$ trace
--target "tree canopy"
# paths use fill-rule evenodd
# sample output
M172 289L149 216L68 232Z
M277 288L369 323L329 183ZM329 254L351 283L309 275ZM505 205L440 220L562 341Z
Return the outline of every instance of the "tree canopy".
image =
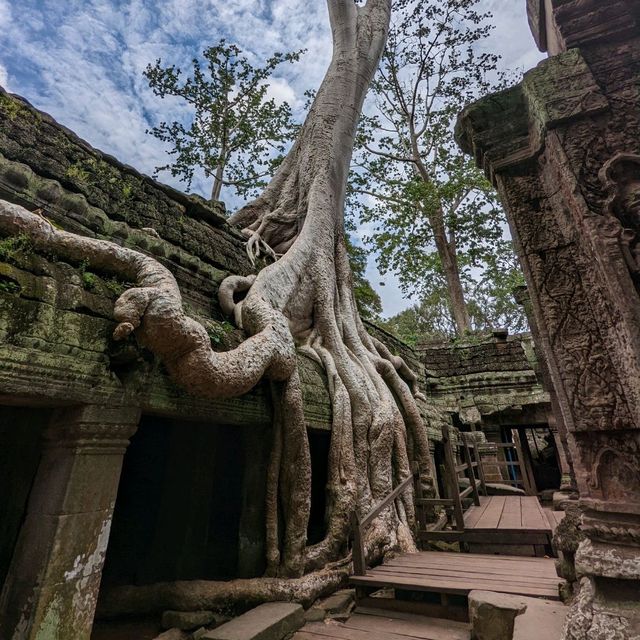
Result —
M192 74L183 79L183 71L174 65L163 66L161 59L148 65L144 73L154 93L161 98L175 96L183 99L191 108L187 121L161 122L149 130L150 134L170 145L169 153L174 161L156 168L156 172L167 171L184 181L189 189L197 169L202 169L207 178L213 178L212 199L219 199L223 187L231 187L242 197L255 194L264 187L280 162L287 147L298 129L293 119L290 105L268 97L269 79L280 65L298 61L302 52L275 53L261 66L253 66L237 45L228 43L223 38L219 43L204 50L202 61L194 57Z
M454 123L460 110L477 96L492 91L501 80L497 73L498 56L482 51L482 41L490 34L489 14L478 11L478 0L398 0L395 4L389 38L362 117L356 142L357 151L350 178L349 204L361 223L370 230L364 241L375 255L381 273L396 273L404 294L417 296L430 333L461 333L497 322L521 328L524 316L510 296L509 285L519 281L519 272L506 231L506 220L492 187L470 159L461 153L454 140Z

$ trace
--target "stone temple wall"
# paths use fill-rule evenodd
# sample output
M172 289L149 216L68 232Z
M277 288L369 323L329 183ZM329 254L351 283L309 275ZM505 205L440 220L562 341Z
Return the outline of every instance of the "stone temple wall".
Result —
M549 407L549 395L542 387L536 373L536 359L530 334L522 334L507 337L503 335L490 336L471 342L422 345L416 350L425 369L426 387L429 399L437 406L458 416L461 423L480 428L501 423L527 425L546 424Z

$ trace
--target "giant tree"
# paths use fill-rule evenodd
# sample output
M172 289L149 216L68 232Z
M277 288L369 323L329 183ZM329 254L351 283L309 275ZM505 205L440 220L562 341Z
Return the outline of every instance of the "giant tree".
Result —
M367 243L375 250L380 271L396 273L405 294L417 294L424 299L445 299L455 331L460 334L473 328L468 298L477 284L477 272L491 266L493 276L501 278L506 274L494 267L503 263L495 260L496 255L512 253L510 244L503 236L506 223L493 189L471 160L462 154L453 140L453 125L460 110L475 96L489 92L491 78L496 75L497 56L481 51L482 42L489 33L488 15L478 11L478 0L398 0L386 47L359 130L356 156L350 182L351 202L364 222L372 227Z
M326 75L294 145L263 194L229 218L246 234L249 255L278 257L252 277L231 276L223 282L218 293L222 306L248 334L247 339L231 352L214 352L205 328L185 314L179 289L171 273L153 258L115 244L79 236L56 229L40 217L8 203L1 208L0 229L4 234L29 234L35 246L57 253L63 259L79 261L89 257L93 268L109 270L137 284L118 299L114 309L117 340L134 333L137 340L160 358L173 379L189 392L203 396L239 396L265 378L270 381L274 402L274 438L267 480L267 577L226 583L201 582L126 588L113 594L111 606L123 609L211 607L237 597L247 604L262 599L311 599L327 587L338 585L348 571L349 517L354 510L364 513L410 474L410 461L417 461L425 485L432 483L427 432L416 402L417 379L403 361L365 331L356 308L344 235L344 199L354 138L364 98L384 47L391 11L391 0L369 0L362 7L351 0L327 0L333 37L333 56ZM311 467L297 358L298 350L317 361L326 371L332 406L332 429L328 468L326 537L316 545L305 544L310 508ZM411 529L415 517L410 488L375 519L365 540L369 557L377 557L392 549L415 549Z

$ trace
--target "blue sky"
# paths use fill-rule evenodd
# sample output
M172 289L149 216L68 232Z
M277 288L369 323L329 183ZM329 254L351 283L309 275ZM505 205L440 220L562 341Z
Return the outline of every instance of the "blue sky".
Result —
M23 96L96 147L149 174L168 157L162 143L144 132L152 124L181 117L184 107L178 102L154 97L141 73L147 64L158 58L184 68L207 46L224 37L237 43L256 64L275 51L308 50L299 64L285 68L273 81L271 91L275 98L288 101L299 114L303 110L305 90L319 85L330 57L330 35L325 2L318 0L69 0L0 0L0 86ZM541 60L526 23L525 0L481 0L480 5L493 13L494 33L484 46L501 55L504 69L526 70ZM393 276L380 277L372 260L367 275L382 296L385 314L391 316L412 303L403 299ZM191 190L207 195L211 186L198 179ZM163 173L162 179L172 184L171 176Z

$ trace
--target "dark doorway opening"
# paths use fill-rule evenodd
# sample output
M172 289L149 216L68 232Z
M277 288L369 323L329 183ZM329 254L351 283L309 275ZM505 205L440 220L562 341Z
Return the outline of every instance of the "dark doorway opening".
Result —
M245 470L248 464L253 464L252 500L264 502L265 479L255 472L255 468L266 469L263 452L269 446L255 446L255 450L247 451L245 427L184 422L144 415L125 456L103 576L103 585L144 584L165 581L197 579L230 579L238 576L241 519L246 501Z
M0 589L4 583L14 551L20 529L25 519L29 495L36 475L42 452L42 434L50 419L51 410L47 409L0 406Z
M308 544L314 544L322 541L326 534L326 508L327 504L326 493L328 478L328 465L331 436L330 432L314 430L308 430L312 476L311 497L311 509L307 532Z

